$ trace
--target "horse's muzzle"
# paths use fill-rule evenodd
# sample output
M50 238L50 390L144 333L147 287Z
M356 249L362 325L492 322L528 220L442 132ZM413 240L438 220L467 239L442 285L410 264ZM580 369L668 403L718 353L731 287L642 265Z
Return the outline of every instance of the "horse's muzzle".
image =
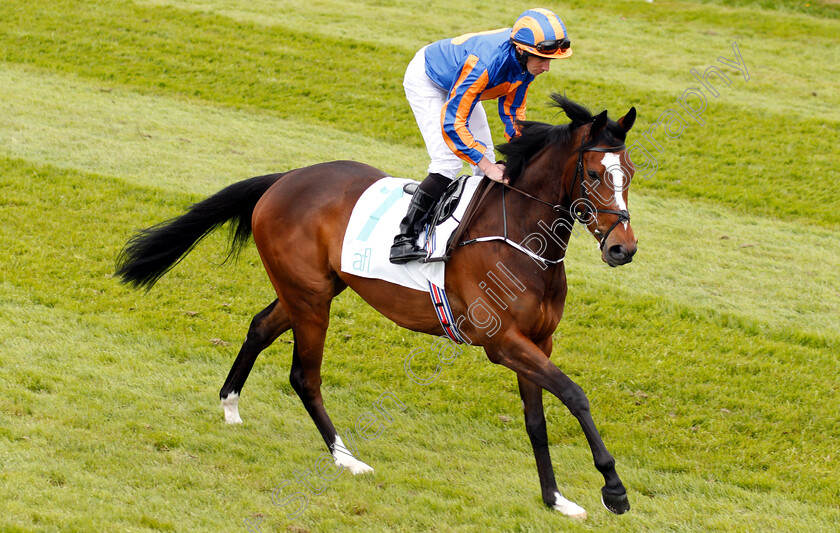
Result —
M632 259L637 250L637 245L634 243L628 247L624 244L616 244L608 247L604 252L602 256L603 259L609 266L614 267L626 264L632 261Z

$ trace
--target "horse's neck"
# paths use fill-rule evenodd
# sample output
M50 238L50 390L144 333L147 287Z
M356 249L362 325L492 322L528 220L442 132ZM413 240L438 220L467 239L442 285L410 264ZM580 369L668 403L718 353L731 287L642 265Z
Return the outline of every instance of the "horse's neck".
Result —
M509 213L513 213L518 226L527 235L535 233L543 237L535 236L534 243L545 242L547 247L542 257L555 260L564 257L574 222L569 210L570 204L569 192L576 163L574 151L552 148L544 151L529 165L513 185L519 189L550 204L562 206L559 212L546 205L526 196L514 193L506 194L506 204L509 197Z
M530 194L553 204L567 204L570 185L569 181L573 176L576 160L576 152L572 149L556 147L548 147L538 154L517 179L514 185L518 188Z

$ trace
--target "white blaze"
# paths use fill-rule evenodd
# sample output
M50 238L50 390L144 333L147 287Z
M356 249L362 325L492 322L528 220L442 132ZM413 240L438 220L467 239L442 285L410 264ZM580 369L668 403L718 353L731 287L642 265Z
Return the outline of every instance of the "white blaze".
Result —
M627 207L623 197L623 192L628 184L625 184L625 172L622 170L620 157L617 153L609 152L605 152L602 161L602 165L606 168L612 179L615 201L619 211L627 211ZM626 220L623 224L626 230L627 226Z

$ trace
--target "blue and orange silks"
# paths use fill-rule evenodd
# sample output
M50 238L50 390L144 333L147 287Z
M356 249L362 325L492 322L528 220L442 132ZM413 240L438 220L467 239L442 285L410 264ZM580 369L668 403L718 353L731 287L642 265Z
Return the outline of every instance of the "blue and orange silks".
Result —
M482 158L487 147L473 137L468 126L468 118L479 101L498 99L498 110L505 128L505 135L508 140L516 134L514 122L525 118L525 107L527 92L534 76L522 68L517 60L514 47L510 42L511 28L504 28L485 32L474 33L435 42L427 47L425 53L426 73L433 82L448 92L448 98L441 111L441 119L443 138L451 150L462 159L476 165Z

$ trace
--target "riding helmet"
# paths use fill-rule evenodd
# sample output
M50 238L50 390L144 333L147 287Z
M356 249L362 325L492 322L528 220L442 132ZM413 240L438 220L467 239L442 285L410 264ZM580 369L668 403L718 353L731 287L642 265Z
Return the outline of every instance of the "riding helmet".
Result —
M551 59L566 58L573 54L564 23L554 12L543 8L534 8L526 11L515 21L511 33L511 42L519 46L526 52L530 54Z

